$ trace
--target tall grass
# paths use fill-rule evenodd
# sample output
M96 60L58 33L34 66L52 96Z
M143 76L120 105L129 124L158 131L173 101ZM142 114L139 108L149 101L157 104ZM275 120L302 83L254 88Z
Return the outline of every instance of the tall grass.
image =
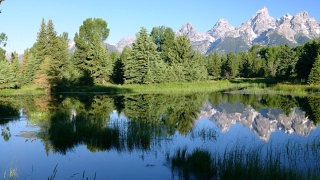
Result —
M315 140L308 142L305 146L295 141L288 141L284 147L272 147L272 145L265 147L261 145L254 147L248 147L240 143L235 145L231 148L227 148L221 153L208 151L208 150L197 148L190 153L186 147L177 149L174 154L170 159L172 164L172 173L182 179L241 179L245 180L252 179L257 179L262 180L266 179L281 180L285 179L289 180L302 179L320 179L320 160L319 162L320 145L319 140L315 139Z

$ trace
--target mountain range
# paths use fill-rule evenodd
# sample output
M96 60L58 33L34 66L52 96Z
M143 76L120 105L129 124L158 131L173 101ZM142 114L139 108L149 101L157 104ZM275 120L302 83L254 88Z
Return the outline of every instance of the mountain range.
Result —
M197 50L203 54L208 54L216 50L221 53L226 53L231 50L236 53L243 51L247 51L253 44L260 44L264 46L287 44L292 47L303 44L319 36L320 34L320 22L318 22L313 18L309 17L308 12L300 12L293 16L288 13L277 19L270 16L267 8L263 7L256 12L250 19L243 23L238 27L234 27L225 19L221 19L209 30L205 33L198 32L193 25L189 22L185 24L175 32L176 36L181 35L185 35L189 38L194 49ZM115 46L120 53L125 45L131 45L135 39L132 35L128 37L121 39Z

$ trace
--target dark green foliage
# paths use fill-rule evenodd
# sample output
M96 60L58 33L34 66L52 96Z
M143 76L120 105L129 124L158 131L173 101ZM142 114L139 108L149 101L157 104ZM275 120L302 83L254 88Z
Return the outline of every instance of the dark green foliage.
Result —
M68 37L57 36L52 20L49 20L47 24L45 22L43 18L41 25L40 31L38 35L37 41L35 45L35 59L33 60L31 55L29 56L27 68L29 72L31 77L34 77L34 81L38 88L44 88L49 94L52 91L56 91L59 85L61 86L61 82L63 78L68 60L69 59L68 46L67 41L64 39ZM63 36L67 36L66 34Z
M181 148L177 150L171 160L173 170L177 167L181 169L183 172L183 178L185 179L189 179L192 172L196 175L197 179L212 179L216 173L216 169L214 169L213 158L209 151L199 149L199 148L196 149L190 154L187 153L187 148L185 147L186 148Z
M318 55L313 65L313 68L312 68L310 73L308 77L308 83L311 84L316 85L320 84L320 55Z
M103 84L108 81L112 73L112 63L109 56L108 51L103 42L106 40L109 34L109 30L107 27L107 22L99 18L87 18L79 28L79 33L76 33L74 39L77 48L74 53L72 60L72 62L78 72L79 79L78 84L81 85L90 85L94 83ZM84 79L85 81L81 80Z
M234 78L238 76L239 72L239 63L237 55L235 54L231 51L229 51L227 55L227 59L225 71L229 74L230 77Z
M18 53L14 52L11 55L11 66L12 70L14 73L15 78L17 81L17 86L20 87L22 83L22 79L21 68L18 57Z
M208 55L207 57L207 61L206 68L207 66L208 75L209 75L213 76L217 78L220 77L221 73L221 60L219 55L217 51L214 51L214 52Z
M1 59L0 60L0 89L17 88L15 87L19 84L18 83L16 76L16 72L13 71L12 67L9 63L5 58ZM3 53L5 53L4 49L2 52ZM4 54L2 54L3 58L4 56ZM0 48L1 51L3 49L1 48ZM1 54L0 56L1 57Z
M170 81L196 81L203 80L207 79L207 70L205 66L206 64L205 62L206 60L204 56L196 52L192 52L192 46L189 39L185 36L179 36L175 39L173 47L169 49L168 55L168 59L167 63L169 66L169 74Z
M168 54L169 48L173 47L175 36L174 32L171 28L163 26L159 26L161 27L154 27L151 32L150 35L153 40L153 41L157 46L157 51L162 53L160 54L162 60L167 61L168 59Z
M124 75L126 84L146 84L162 81L158 78L161 78L163 73L161 67L163 62L160 61L158 52L156 50L156 46L152 40L148 35L146 29L142 27L139 32L136 36L136 40L133 44L132 48L127 59L124 63Z
M318 55L319 53L320 55L320 38L317 38L312 41L305 44L303 49L304 49L300 57L299 58L295 68L296 74L297 72L297 78L301 79L302 80L307 80L314 63Z
M124 66L125 62L127 62L128 57L131 50L129 46L125 46L120 56L121 57L118 57L114 63L113 70L112 79L113 83L118 84L123 84L124 82Z
M262 48L261 51L261 56L264 60L267 68L267 76L271 77L275 77L277 72L278 67L280 63L279 54L280 47L276 46L267 46L269 47Z
M253 64L253 62L251 58L250 60L248 53L244 52L240 52L238 55L239 61L239 73L240 77L244 77L247 78L251 77L253 73L253 68L252 70Z
M277 68L277 72L276 75L278 78L285 79L289 79L289 78L294 76L294 69L296 65L297 61L296 54L294 50L292 50L287 44L279 47L278 57L279 59L279 64Z
M36 52L36 49L34 47L30 49L31 50L25 52L26 56L27 56L24 62L26 62L24 69L26 69L22 72L24 72L23 77L24 75L24 81L23 79L24 84L32 84L33 82L34 76L37 70L38 70L38 66L41 64L38 64L38 62L35 56Z

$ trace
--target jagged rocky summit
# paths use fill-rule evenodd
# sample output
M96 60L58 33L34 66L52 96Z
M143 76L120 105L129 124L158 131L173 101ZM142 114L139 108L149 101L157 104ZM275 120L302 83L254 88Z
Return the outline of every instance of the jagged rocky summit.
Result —
M185 24L179 29L176 31L176 35L181 35L183 34L189 37L194 49L197 50L203 54L208 54L216 50L222 53L226 53L231 50L235 53L248 50L253 44L270 45L280 45L286 43L292 47L303 44L319 36L320 34L320 23L313 18L309 17L308 12L301 12L293 16L289 14L287 14L277 19L270 16L267 8L263 7L256 12L250 19L243 23L238 27L234 27L225 19L221 19L209 30L205 33L198 32L193 25L189 22ZM120 41L115 45L120 53L125 45L131 45L135 38L131 36Z

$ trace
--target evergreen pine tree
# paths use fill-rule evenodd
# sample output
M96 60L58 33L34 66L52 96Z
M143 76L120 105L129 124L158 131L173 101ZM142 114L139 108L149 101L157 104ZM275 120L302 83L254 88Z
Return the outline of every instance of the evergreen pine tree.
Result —
M27 80L26 79L26 72L28 60L28 49L27 49L25 50L24 51L24 52L22 60L22 64L20 73L21 75L21 83L22 85L26 84Z
M290 48L287 44L286 44L279 47L279 51L278 53L279 61L280 61L278 66L276 76L283 79L287 79L294 74L294 69L296 65L297 61L297 59L295 51Z
M168 62L167 60L168 65L172 67L171 70L175 71L174 72L174 76L176 77L176 81L184 81L188 80L188 81L192 79L190 76L190 64L192 61L194 54L192 50L192 46L188 37L184 36L179 36L175 39L173 47L169 49L168 54Z
M51 93L51 88L50 79L48 75L50 70L50 59L49 57L45 57L47 58L43 61L41 63L38 71L36 72L34 80L34 83L36 87L41 89L45 89L47 95Z
M313 67L310 72L308 79L308 83L311 84L316 85L320 84L320 55L318 55L313 65Z
M132 49L126 62L125 61L124 71L125 83L127 84L131 84L135 83L140 84L151 83L155 82L155 78L161 78L159 77L155 77L156 73L156 68L154 67L158 65L159 58L158 54L156 51L156 46L149 36L148 37L147 31L146 29L142 27L139 32L136 36L136 40L133 44Z
M129 54L131 50L132 49L128 46L125 46L121 53L120 57L118 57L114 64L112 77L113 81L113 83L118 84L123 84L124 82L124 65L128 58Z
M112 62L110 58L109 54L106 48L103 43L107 38L109 34L109 30L107 27L107 22L99 18L87 18L79 28L79 33L76 33L74 39L77 48L72 59L73 63L81 74L80 85L91 85L95 82L100 84L108 81L112 72Z
M16 78L15 73L12 69L12 68L9 63L6 59L7 58L3 58L1 59L0 60L0 89L15 88L17 86L17 82ZM1 47L0 49L3 52L2 57L5 57L5 49L4 51Z
M17 85L20 86L21 86L21 85L22 81L21 83L22 78L20 73L21 71L21 67L19 63L18 54L17 52L13 52L11 55L11 69L13 70L15 78L17 81Z

